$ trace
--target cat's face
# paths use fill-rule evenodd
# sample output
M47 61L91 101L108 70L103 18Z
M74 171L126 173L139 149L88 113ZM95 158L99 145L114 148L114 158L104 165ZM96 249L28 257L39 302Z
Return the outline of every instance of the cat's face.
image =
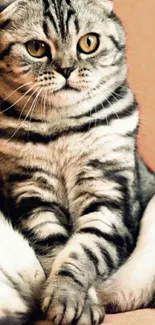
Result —
M102 90L102 86L107 83L111 76L117 73L121 73L121 61L124 56L124 39L121 27L119 23L111 14L111 1L107 0L38 0L19 0L15 1L9 1L14 3L2 11L1 16L0 47L0 66L9 71L8 76L12 82L18 83L19 85L25 83L27 88L35 91L41 99L46 97L46 101L57 107L72 105L89 97L94 96Z

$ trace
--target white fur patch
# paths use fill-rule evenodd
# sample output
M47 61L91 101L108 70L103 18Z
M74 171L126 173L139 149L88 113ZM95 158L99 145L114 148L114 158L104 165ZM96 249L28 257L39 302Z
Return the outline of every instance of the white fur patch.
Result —
M5 316L10 314L21 313L26 313L29 308L26 301L22 297L23 294L31 303L33 293L35 297L35 293L45 279L43 271L40 264L35 255L33 249L29 245L27 241L16 231L12 227L0 212L0 317Z

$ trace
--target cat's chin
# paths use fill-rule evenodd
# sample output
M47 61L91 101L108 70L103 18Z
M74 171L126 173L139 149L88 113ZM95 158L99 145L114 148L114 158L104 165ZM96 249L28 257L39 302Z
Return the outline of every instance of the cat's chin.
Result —
M84 94L82 91L69 87L64 87L57 91L51 95L49 99L48 99L51 104L56 107L63 107L67 106L76 105L76 103L79 103L84 98Z

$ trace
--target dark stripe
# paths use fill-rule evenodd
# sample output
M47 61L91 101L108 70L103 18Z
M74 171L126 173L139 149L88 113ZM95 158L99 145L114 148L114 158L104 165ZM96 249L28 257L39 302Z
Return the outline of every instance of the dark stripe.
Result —
M128 166L124 167L124 166L122 167L119 160L107 160L104 162L99 161L98 159L93 159L95 160L90 160L87 165L95 169L102 171L105 178L106 173L110 172L109 173L111 174L112 173L113 175L118 173L126 171L130 171L134 172L134 168L129 168ZM129 148L127 148L123 147L123 148L120 148L119 147L120 153L122 149L124 150L124 152L129 150ZM109 180L109 178L107 175L107 179ZM118 152L118 147L117 150Z
M59 9L60 9L62 0L59 0L59 6L58 8L58 4L57 1L53 0L52 1L53 6L54 4L54 8L57 18L59 18Z
M121 44L114 38L115 37L111 35L110 37L109 37L117 49L119 51L123 50L125 47L124 43L123 45L119 45Z
M33 230L24 229L23 231L22 229L22 234L26 237L32 246L35 251L36 254L42 256L52 253L52 250L60 246L64 246L66 243L68 239L67 237L62 234L58 233L56 234L52 234L45 238L37 238L37 236L33 231Z
M30 131L26 131L25 129L21 128L19 129L17 133L13 136L16 130L15 128L9 127L6 129L1 129L0 132L0 138L6 139L10 139L12 136L11 141L29 142L36 143L42 143L47 144L53 141L55 141L59 138L68 135L68 136L77 133L85 133L89 131L91 131L91 129L96 128L101 126L109 126L109 125L112 121L117 119L117 117L122 118L130 116L136 111L136 105L132 104L132 105L128 107L121 112L117 113L117 116L114 112L108 116L108 125L107 124L107 117L102 119L97 119L91 120L91 121L78 126L68 128L68 129L51 134L47 135L40 134L36 132ZM137 131L137 127L135 131L134 129L134 133ZM131 135L132 136L133 135L133 131Z
M49 175L55 178L56 179L58 179L57 175L53 173L49 173L49 169L48 171L38 166L28 166L26 167L22 165L21 164L22 170L22 172L27 173L34 173L39 172L46 175L47 176ZM50 167L50 164L49 165Z
M47 18L48 16L55 29L58 34L58 28L53 16L52 15L50 11L50 5L48 0L43 0L44 6L44 14ZM53 0L52 3L54 6L54 8L57 15L57 9L55 1ZM46 32L44 33L47 35L46 33L47 33L47 23L45 28L45 25L44 27Z
M111 94L110 95L104 102L94 107L90 110L85 113L76 116L72 116L69 118L76 119L80 119L86 117L91 117L92 115L97 113L101 111L102 110L110 108L111 110L111 106L120 100L124 97L127 91L127 89L123 89L123 84L120 86ZM110 117L114 115L114 113L108 117L108 121ZM129 107L128 110L130 113ZM125 110L122 111L122 112L123 113ZM122 113L118 113L118 115L120 114ZM115 113L115 117L116 119L116 115Z
M53 202L41 201L43 200L39 197L32 196L32 197L23 198L20 202L20 204L16 204L16 199L12 199L10 210L11 210L12 221L16 222L22 217L27 218L33 214L36 209L41 209L41 211L50 211L50 212L55 214L55 215L63 226L68 230L68 227L71 227L71 219L69 211L58 203Z
M129 183L129 179L123 176L119 173L113 173L110 171L105 171L104 176L105 174L105 178L109 179L109 181L113 181L119 184L119 186L122 196L122 198L120 206L120 211L122 211L122 214L121 212L123 222L127 229L130 229L131 234L132 232L132 228L135 232L136 226L136 224L137 220L133 220L133 212L131 208L133 205L133 198L131 201L131 196L129 188L130 188Z
M44 135L34 132L30 131L26 131L26 130L22 128L16 133L12 139L13 134L16 132L16 129L12 127L8 127L7 129L0 129L0 138L6 139L10 139L11 138L11 141L17 141L26 143L30 142L35 143L42 143L47 144L51 142L51 138L50 135Z
M125 241L123 237L117 234L108 234L94 227L87 227L83 229L81 229L79 233L91 234L97 236L99 238L105 239L108 242L113 245L117 248L119 248L123 249L124 247Z
M17 183L21 182L26 181L32 178L33 174L31 173L26 173L20 172L22 173L13 173L8 175L7 183L8 181L8 183L12 183L19 182Z
M13 118L18 120L29 121L31 123L41 123L45 122L39 119L32 118L29 116L24 115L21 111L16 110L16 108L15 107L11 107L9 110L10 105L11 106L13 105L7 101L1 101L1 98L0 101L0 114L4 114L2 115ZM24 92L22 91L24 90L19 91L21 90L17 91L23 93L25 93L25 89ZM14 132L12 134L16 131L14 129Z
M4 29L9 26L8 25L10 24L11 21L11 19L8 19L5 21L1 23L0 23L0 29ZM1 8L0 8L0 12L1 12ZM1 7L1 6L0 6Z
M99 249L102 256L102 257L106 263L106 264L109 269L109 271L111 271L115 268L115 264L112 258L109 253L106 249L105 247L101 246L101 244L97 243L97 245Z
M0 4L0 14L6 7L6 5L4 4Z
M61 245L62 246L64 246L66 243L68 239L67 237L62 234L58 234L60 233L51 235L44 239L42 239L36 240L38 241L34 243L34 247L36 252L41 255L42 254L44 255L45 252L50 250L56 247L56 248Z
M6 57L4 56L8 56L10 53L12 49L12 48L15 44L16 43L12 43L10 44L1 52L0 53L0 60L2 60Z
M47 23L45 19L43 23L43 28L44 34L45 34L47 38L49 38L48 29Z
M64 14L62 10L60 10L58 19L59 23L60 30L63 41L66 37L67 35L67 32L64 20Z
M74 252L70 254L70 258L75 259L73 260L78 260L79 256L78 253Z
M80 30L78 18L77 20L77 16L74 21L75 26L76 30L77 35L78 34Z
M44 8L45 13L49 8L49 4L48 0L43 0Z
M85 177L87 176L82 177L82 175L77 175L80 177L77 178L76 185L83 185L83 183L90 181L94 181L94 177ZM84 173L83 173L84 175L86 174Z
M118 18L118 16L113 12L115 11L113 11L109 13L108 16L110 19L114 20L114 22L116 22L119 26L123 26L122 25L120 18Z
M135 111L136 113L137 107L137 103L135 100L130 106L120 112L117 113L118 117L122 119L123 118L124 118L131 116ZM116 116L116 115L115 113L115 118Z
M121 235L117 233L117 231L116 227L113 226L113 234L111 234L105 233L105 232L94 227L89 227L82 229L81 229L79 233L86 234L90 234L94 235L98 238L103 239L109 243L109 244L114 246L116 248L119 260L119 264L121 264L125 259L129 257L129 256L132 252L135 246L134 245L132 239L131 241L131 236L127 235L121 236Z
M99 271L98 267L99 265L99 261L97 257L93 252L92 250L94 249L90 250L86 245L81 245L86 255L93 264L96 271L97 276L98 275L100 274Z
M46 12L46 16L50 19L50 21L52 24L57 34L59 33L59 31L56 23L53 16L52 16L51 12L47 11L49 12Z
M67 13L67 17L66 22L67 34L69 31L69 25L71 18L75 13L73 9L69 9Z
M66 270L60 270L58 274L58 276L69 277L77 284L81 287L83 287L83 284L79 281L80 280L76 278L74 274L70 271Z
M120 164L119 160L107 160L104 162L99 161L101 160L95 159L90 159L87 165L89 166L87 167L92 167L94 169L101 170L103 172L107 170L114 171L116 167L117 170L120 166Z
M100 211L100 208L105 207L109 209L110 210L117 210L115 209L119 210L120 208L121 202L117 202L117 201L112 199L112 198L105 197L105 199L103 196L101 201L94 201L91 203L90 203L88 207L83 210L82 215L83 216L87 214L90 214L91 213Z
M55 192L54 186L53 186L48 182L47 178L43 177L45 176L43 175L36 177L31 173L25 173L21 172L21 174L17 173L10 174L7 181L9 184L10 182L10 186L15 185L15 183L21 183L25 182L25 186L26 184L26 182L31 180L37 186L42 189L45 189L51 192L51 191Z

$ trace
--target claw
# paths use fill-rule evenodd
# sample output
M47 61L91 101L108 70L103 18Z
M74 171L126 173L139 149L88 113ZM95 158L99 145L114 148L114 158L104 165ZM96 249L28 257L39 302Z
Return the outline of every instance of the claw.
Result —
M51 297L46 297L44 300L42 307L42 310L45 315L47 311L50 303Z

